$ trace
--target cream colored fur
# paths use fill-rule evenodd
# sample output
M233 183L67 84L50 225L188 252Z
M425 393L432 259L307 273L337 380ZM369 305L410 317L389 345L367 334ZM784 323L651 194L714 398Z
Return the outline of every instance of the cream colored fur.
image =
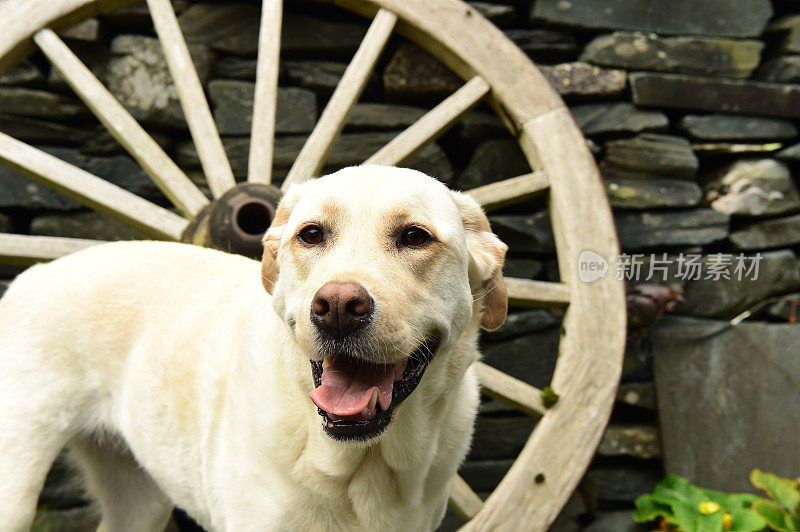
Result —
M483 214L472 199L450 191L433 179L410 170L363 165L291 188L265 241L267 250L263 266L246 258L178 243L135 242L100 245L21 273L0 302L0 531L28 530L46 472L60 449L68 445L86 475L89 489L100 502L106 531L162 531L173 505L179 505L208 530L238 532L272 530L422 530L435 528L444 514L450 482L468 448L478 401L478 384L469 366L480 357L475 342L486 302L492 328L505 316L505 302L485 295L496 290L505 246L489 233ZM360 282L374 298L376 308L375 361L401 361L433 329L443 336L439 350L416 390L397 409L395 419L383 434L365 442L334 441L321 430L322 420L308 394L314 388L309 360L317 356L308 311L313 292L330 279ZM398 225L423 223L439 240L426 250L398 249L390 236ZM331 226L336 244L310 250L297 244L296 233L309 219Z

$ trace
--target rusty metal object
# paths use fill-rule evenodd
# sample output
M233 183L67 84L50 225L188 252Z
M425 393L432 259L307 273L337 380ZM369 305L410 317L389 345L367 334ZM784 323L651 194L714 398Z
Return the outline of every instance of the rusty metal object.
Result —
M240 183L206 206L195 216L182 234L181 241L242 255L259 260L263 250L261 239L274 218L276 208L281 196L280 190L274 186L256 183Z

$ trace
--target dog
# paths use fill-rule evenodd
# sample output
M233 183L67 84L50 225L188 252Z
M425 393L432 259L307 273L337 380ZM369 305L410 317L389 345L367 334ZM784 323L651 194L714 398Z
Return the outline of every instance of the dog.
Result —
M450 190L436 179L409 169L363 165L289 187L263 240L263 261L180 243L124 242L98 245L30 269L18 276L0 302L0 531L28 531L46 473L62 447L68 447L103 515L100 529L110 532L163 530L175 504L210 531L317 530L422 530L436 528L445 512L451 480L468 450L479 400L479 384L470 366L479 359L478 329L496 329L506 319L507 297L501 274L506 247L491 231L486 217L472 197Z

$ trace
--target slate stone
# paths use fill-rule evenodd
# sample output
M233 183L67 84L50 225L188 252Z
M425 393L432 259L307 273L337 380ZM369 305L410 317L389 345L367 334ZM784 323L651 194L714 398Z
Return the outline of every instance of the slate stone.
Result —
M103 14L102 19L117 32L126 33L144 33L153 32L153 25L151 16L146 2L141 0L133 4L115 9L107 13ZM172 0L171 3L175 13L179 14L187 8L189 4L188 0Z
M69 43L69 48L94 75L99 80L105 85L106 83L106 66L109 60L110 52L106 45L92 42L77 41ZM47 78L47 86L54 91L72 94L72 90L58 68L54 67L50 69Z
M0 76L0 86L37 87L43 86L45 79L41 71L32 62L25 61L14 68Z
M800 118L800 85L791 85L740 80L730 80L715 78L674 74L644 73L633 73L629 75L633 100L635 104L643 106L653 106L728 113L771 116L782 118Z
M510 39L532 59L538 62L544 61L549 62L560 62L576 59L578 48L575 37L572 33L562 30L547 28L533 28L531 29L510 29L503 32Z
M789 168L783 163L770 159L747 160L738 161L722 169L716 177L705 184L705 198L713 209L732 215L755 216L780 214L800 209L800 199L797 188L792 179Z
M633 519L633 512L630 510L624 511L599 512L593 523L582 529L582 532L650 532L651 526L636 524Z
M800 243L800 215L794 215L785 217L770 219L754 223L732 232L729 238L735 248L745 250L755 250L790 246Z
M99 38L101 29L99 20L96 18L88 18L64 31L60 32L60 37L67 40L76 41L96 42Z
M793 138L798 135L798 129L791 121L770 118L717 114L710 115L688 115L681 118L680 126L691 138L706 141L744 141L783 140Z
M328 61L284 61L282 65L285 77L290 82L312 90L319 94L325 94L330 95L334 90L338 84L347 66L347 63ZM372 74L373 84L377 79L376 74Z
M612 134L639 133L645 131L660 131L668 128L669 122L665 114L659 111L640 109L627 102L616 102L614 103L592 103L574 106L570 110L583 133L588 136L599 136Z
M251 131L254 91L255 83L236 80L213 80L208 83L208 93L214 108L213 114L220 135L249 135ZM277 113L275 127L277 133L309 133L316 123L317 115L316 99L314 93L308 90L292 87L279 87L277 97Z
M514 140L508 139L495 139L481 143L474 151L470 160L463 172L457 177L456 186L461 190L466 190L530 172L530 166L518 143Z
M467 3L479 13L497 26L501 27L509 25L515 22L516 16L516 12L513 5L493 3L480 1L468 1Z
M625 91L627 83L625 70L602 68L583 62L572 62L555 65L539 65L539 70L562 97L608 97L619 96Z
M31 220L30 233L36 235L94 239L113 241L124 240L136 240L147 239L147 236L99 213L93 211L74 214L48 214L35 217Z
M510 459L487 459L483 460L470 460L465 462L458 471L461 476L474 491L493 491L513 464L514 461Z
M358 48L366 33L367 28L366 24L338 21L312 17L291 11L284 11L283 22L281 32L281 57L291 58L296 57L334 58L349 61Z
M713 35L735 37L759 36L773 13L769 0L753 0L743 3L738 0L710 0L700 3L683 0L676 2L665 2L658 0L632 0L610 4L605 0L537 0L532 11L532 18L581 28L635 30L664 34Z
M128 156L120 155L109 157L91 157L80 154L78 150L70 148L42 147L44 151L134 193L152 201L164 201L164 197L141 168ZM66 197L32 181L26 177L0 164L0 207L20 207L28 209L72 210L79 208L80 204Z
M543 263L537 260L528 258L507 257L503 266L503 276L527 279L533 279L541 273L543 269Z
M762 64L757 71L757 79L768 82L789 83L795 83L800 82L800 56L779 56L771 59Z
M115 155L127 155L128 151L101 125L98 125L94 131L91 137L81 144L80 151L82 154L89 155L108 156ZM153 131L147 132L159 146L166 151L170 150L174 139L174 135Z
M655 411L657 407L656 396L653 382L630 382L621 384L617 393L617 403L633 406L648 410Z
M721 241L728 236L729 215L711 209L697 208L693 209L674 211L627 212L614 213L618 236L622 248L627 250L651 248L661 246L685 246L704 245Z
M0 280L0 298L4 295L8 288L11 282L10 280Z
M782 150L776 154L777 159L785 161L800 161L800 143L788 147Z
M643 425L620 425L611 423L606 430L597 451L600 456L609 457L617 457L624 456L645 459L660 458L661 450L658 430L655 426Z
M692 149L701 156L706 155L726 155L730 154L751 155L768 155L779 150L784 146L780 143L751 144L737 143L692 143Z
M437 59L426 51L415 45L408 43L403 43L392 56L383 74L383 81L387 99L391 101L414 103L432 103L440 101L460 88L465 83Z
M360 164L396 136L398 131L384 132L348 133L339 136L334 144L328 157L323 172L327 173L348 166ZM436 143L431 143L424 148L405 165L410 168L418 169L447 183L453 180L453 170L446 155ZM275 172L275 178L279 181L284 178L305 143L307 136L280 136L275 138L273 168ZM230 161L234 174L238 176L246 176L247 170L250 138L226 137L223 141L223 146ZM178 143L175 152L175 162L181 166L192 168L200 168L199 159L194 145L189 141Z
M500 370L541 389L546 386L550 385L557 358L560 335L560 326L550 326L526 335L498 342L487 342L482 347L485 362Z
M758 270L748 273L743 271L739 280L736 270L738 252L731 255L728 268L729 278L709 278L709 262L720 262L715 255L705 255L702 259L702 279L690 281L685 286L685 302L681 304L677 313L701 317L714 317L731 319L760 301L777 294L797 290L800 286L800 275L797 258L790 250L760 252L760 261L755 254L746 254L745 268L755 264L751 258L757 259Z
M13 225L10 217L4 214L0 214L0 232L11 232Z
M214 76L218 78L229 79L240 79L254 81L256 73L257 62L257 58L246 58L235 56L224 56L218 58L215 64L213 71Z
M662 37L652 33L630 32L615 32L610 34L599 36L588 44L579 58L583 61L604 66L623 68L629 70L645 70L719 76L730 78L747 78L758 65L764 44L755 40L738 40L695 37Z
M486 416L480 415L477 420L470 450L467 459L471 460L515 458L522 449L535 426L537 421L533 418L522 415Z
M70 97L42 90L17 87L0 87L0 113L50 119L73 119L90 117L90 111L79 101Z
M800 470L800 455L797 451L797 428L800 424L800 367L797 361L797 346L800 341L800 328L795 325L744 322L706 340L691 342L658 341L655 345L655 365L665 472L684 476L697 485L728 492L755 492L748 479L752 469L757 468L793 479ZM694 336L718 330L725 322L672 317L663 320L657 329L662 337Z
M795 323L800 312L800 293L786 294L786 299L781 300L767 306L766 314L770 318L777 321Z
M229 2L217 4L207 3L193 4L178 17L180 28L187 42L203 44L222 52L243 55L255 55L258 48L258 35L260 20L260 10L257 6L240 3Z
M55 122L10 115L0 115L0 131L19 140L31 143L50 143L67 145L78 144L87 140L91 133L85 129L72 127Z
M596 491L598 500L608 503L624 503L631 506L636 498L652 491L656 484L662 479L663 475L659 468L630 465L628 466L608 466L592 468L584 478L584 482Z
M646 209L662 207L692 207L697 205L702 197L702 191L697 183L683 179L676 179L653 177L643 179L636 177L634 178L609 178L604 180L607 196L612 207L622 209Z
M500 342L515 338L560 325L562 319L552 312L544 309L533 309L535 310L513 311L509 313L505 322L496 330L489 332L483 332L481 337L482 341L490 343L495 342Z
M32 531L48 531L69 532L85 532L91 530L96 530L100 522L100 515L97 508L90 506L59 510L40 509L37 513L31 528Z
M681 137L660 134L644 133L635 137L611 141L606 143L605 148L606 155L600 165L603 175L608 178L650 178L657 177L668 178L693 179L696 175L699 163L688 141Z
M106 67L106 80L110 91L138 120L170 128L186 128L185 121L176 90L158 39L151 37L136 35L120 35L111 40L111 50L112 56ZM199 44L189 44L189 51L201 82L205 83L209 76L214 56L206 46Z
M784 53L796 54L800 53L800 14L791 14L782 17L772 22L767 29L767 35L772 39L778 39L777 47L778 51Z
M494 233L513 250L518 253L531 253L546 254L555 252L555 246L549 214L546 210L529 215L520 214L500 215L491 215L489 219Z
M356 103L346 118L345 127L355 129L377 130L390 129L394 130L403 129L411 125L419 119L426 113L426 109L412 106L377 103Z
M455 134L460 138L472 144L477 144L487 140L502 137L507 137L509 132L502 120L495 114L479 110L475 110L466 114L454 127Z

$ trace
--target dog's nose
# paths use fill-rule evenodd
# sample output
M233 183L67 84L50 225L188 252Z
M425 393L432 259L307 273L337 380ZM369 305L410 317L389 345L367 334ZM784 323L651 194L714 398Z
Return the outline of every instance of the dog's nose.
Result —
M350 282L328 282L318 289L312 300L311 307L311 320L318 329L337 339L342 339L367 323L371 318L373 311L373 303L368 291L358 284Z

